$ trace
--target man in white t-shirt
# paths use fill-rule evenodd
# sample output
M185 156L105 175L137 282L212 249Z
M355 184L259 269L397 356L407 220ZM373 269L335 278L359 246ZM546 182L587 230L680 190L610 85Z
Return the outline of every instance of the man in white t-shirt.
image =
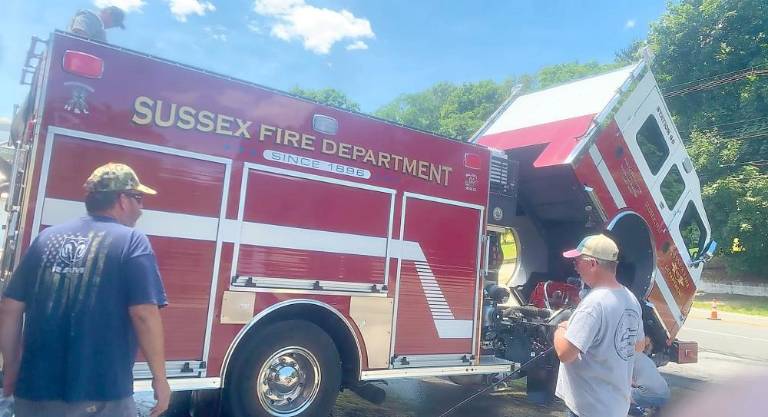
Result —
M625 417L629 409L634 357L636 352L642 351L644 337L641 307L634 295L616 280L618 248L612 239L604 234L586 236L576 249L565 252L563 256L574 260L576 271L592 289L577 307L569 320L558 325L554 335L555 350L561 363L557 382L556 395L564 401L569 410L569 416L588 417Z

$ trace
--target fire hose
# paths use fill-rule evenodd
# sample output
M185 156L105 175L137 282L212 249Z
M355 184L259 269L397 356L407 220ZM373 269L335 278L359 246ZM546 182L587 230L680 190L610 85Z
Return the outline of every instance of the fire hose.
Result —
M530 365L546 355L554 349L554 346L551 346L523 364L516 370L504 378L484 388L468 397L455 405L440 415L439 417L445 417L453 413L457 409L491 389L515 377L522 371L531 366Z

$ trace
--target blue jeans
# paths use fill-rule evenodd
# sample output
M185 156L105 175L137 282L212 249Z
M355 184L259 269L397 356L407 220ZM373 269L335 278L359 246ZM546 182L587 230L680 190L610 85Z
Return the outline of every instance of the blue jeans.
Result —
M643 393L640 389L636 388L632 388L631 395L632 403L642 408L659 407L663 406L669 399L669 391L664 392L652 393L654 392L647 393Z

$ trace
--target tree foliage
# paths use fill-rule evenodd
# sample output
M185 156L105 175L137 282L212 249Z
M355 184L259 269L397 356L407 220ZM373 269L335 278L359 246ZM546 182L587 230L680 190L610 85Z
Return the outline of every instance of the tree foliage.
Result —
M377 116L460 140L467 140L493 113L509 95L514 86L520 85L522 94L608 71L637 61L646 45L655 55L653 70L701 179L704 201L715 239L720 242L721 252L731 269L765 274L762 264L768 255L768 109L768 3L764 0L682 0L669 3L667 11L652 25L648 40L637 40L615 54L614 62L601 64L596 62L571 62L545 67L533 74L517 75L500 82L488 80L461 84L442 82L420 92L402 95L374 112ZM336 90L305 91L297 88L293 93L340 107L358 110L358 105Z
M321 103L357 112L361 111L359 103L353 101L344 93L338 90L332 88L328 88L316 90L310 89L304 89L297 86L290 90L291 94L302 97Z
M685 93L668 98L671 109L676 115L678 128L685 132L730 122L765 116L768 112L768 70L768 56L768 4L763 0L687 0L679 3L671 3L667 12L653 25L649 38L649 45L655 54L654 69L661 87L666 92Z
M667 11L652 27L648 43L655 54L654 71L662 89L668 96L667 101L701 179L705 206L713 231L714 238L721 243L721 252L731 270L765 274L763 264L768 252L768 177L766 173L768 148L768 4L761 0L687 0L670 4Z

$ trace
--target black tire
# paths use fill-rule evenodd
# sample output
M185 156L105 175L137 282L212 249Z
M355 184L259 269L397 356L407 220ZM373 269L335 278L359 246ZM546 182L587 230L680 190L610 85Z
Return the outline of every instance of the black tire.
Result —
M249 335L237 348L228 368L223 395L223 406L226 417L328 417L340 390L341 378L341 362L335 343L321 328L307 321L289 320L272 324ZM289 376L282 380L267 378L267 374L276 377L276 372L285 371ZM297 398L290 398L297 391L285 392L291 387L299 389ZM310 379L310 374L320 373ZM300 369L307 372L293 372ZM279 399L270 402L274 397Z

